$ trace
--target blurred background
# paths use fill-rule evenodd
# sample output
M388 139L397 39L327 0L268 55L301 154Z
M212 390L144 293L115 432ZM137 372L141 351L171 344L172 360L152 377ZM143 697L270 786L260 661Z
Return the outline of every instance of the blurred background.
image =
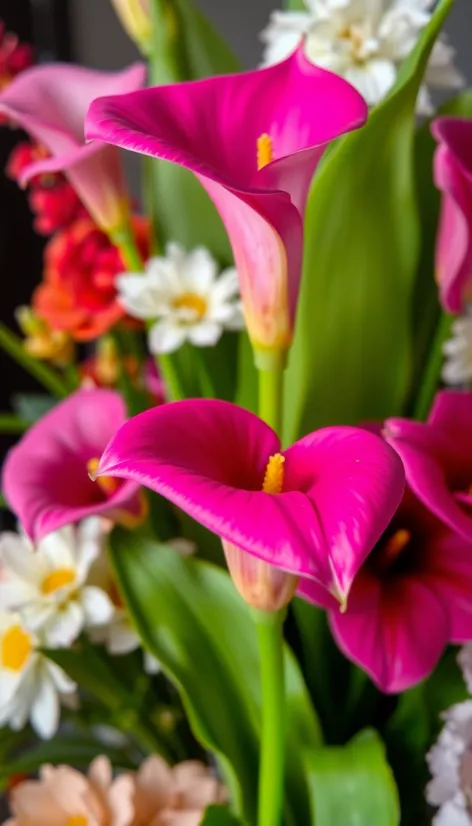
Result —
M118 69L138 58L138 52L121 29L109 0L0 0L0 18L9 30L17 33L21 39L33 44L39 62L59 59L70 60L98 69ZM13 310L28 300L39 277L43 240L33 233L30 214L25 196L14 183L0 175L0 270L2 282L2 299L0 303L0 319L7 324L14 327ZM267 22L270 12L277 7L277 0L199 0L201 7L222 31L247 67L255 67L260 60L261 50L258 35ZM472 53L470 46L472 27L472 0L458 0L447 26L450 39L458 53L458 66L472 83ZM12 393L35 389L32 381L0 352L0 409L7 410ZM3 168L13 146L19 139L19 133L1 127L0 132L0 164ZM129 157L128 161L136 195L140 184L136 158ZM0 439L0 457L8 445L9 439Z

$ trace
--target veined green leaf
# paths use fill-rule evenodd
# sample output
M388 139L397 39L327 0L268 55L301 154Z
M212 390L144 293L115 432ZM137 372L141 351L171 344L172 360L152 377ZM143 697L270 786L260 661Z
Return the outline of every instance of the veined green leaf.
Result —
M217 755L234 802L250 824L254 824L256 807L260 716L259 660L255 631L247 608L235 590L227 572L198 559L184 559L170 549L117 529L112 536L112 557L123 595L146 646L159 660L165 672L179 690L195 735L203 745ZM319 746L320 739L319 726L294 656L287 650L286 664L287 712L287 820L293 824L306 823L308 816L308 799L301 760L302 749Z
M370 418L379 419L402 412L412 373L413 353L412 304L420 241L419 217L415 199L413 156L414 152L415 102L432 47L453 4L453 0L442 0L412 53L405 62L395 88L387 99L373 110L365 127L341 140L327 156L315 178L308 201L305 226L306 245L303 280L300 298L295 343L291 354L286 385L286 442L326 424L353 423Z
M347 746L323 748L307 753L305 760L312 802L312 822L319 826L382 826L398 826L400 817L397 793L393 776L386 760L384 746L375 731L367 730L356 736Z

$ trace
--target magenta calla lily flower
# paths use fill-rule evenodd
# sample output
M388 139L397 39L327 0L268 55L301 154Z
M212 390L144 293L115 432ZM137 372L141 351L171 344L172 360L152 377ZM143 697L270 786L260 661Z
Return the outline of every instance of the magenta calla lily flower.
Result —
M326 146L340 135L362 125L367 117L367 106L357 91L341 78L310 64L300 47L289 59L265 69L234 75L153 88L118 97L107 97L94 101L87 116L86 133L89 139L96 139L176 163L193 171L213 200L223 220L231 241L238 271L248 330L255 348L264 351L285 349L291 342L301 272L304 210L310 182Z
M452 529L460 534L468 541L472 542L472 392L443 391L437 394L427 423L416 422L404 419L388 419L385 424L385 437L403 459L408 482L414 492L427 508Z
M128 479L148 487L164 496L228 543L232 552L235 548L292 575L318 581L344 602L359 568L392 517L401 499L404 481L403 467L397 455L377 436L356 428L334 427L316 431L284 451L275 432L254 414L227 402L199 399L167 404L138 415L123 425L104 452L97 474Z
M108 441L126 419L126 409L122 397L114 391L99 389L84 389L76 392L60 403L35 424L9 453L3 468L2 489L9 505L18 517L26 533L35 541L63 526L93 515L102 515L125 524L137 523L144 515L144 501L142 493L134 482L118 483L114 480L103 480L101 485L94 484L89 477L89 471L94 469Z
M145 65L136 63L122 72L107 73L66 64L57 63L53 65L42 65L23 71L0 95L0 113L7 116L10 121L24 129L34 140L46 147L52 157L28 165L22 172L19 180L23 184L36 175L51 172L63 172L96 222L108 232L118 229L128 220L128 197L118 150L100 142L86 145L84 139L84 122L86 113L92 100L101 95L126 93L140 88L145 82Z
M436 185L443 194L442 205L436 252L436 274L440 290L440 298L445 310L454 313L462 313L465 303L472 298L472 121L454 117L442 117L435 120L432 125L432 132L439 144L436 151L434 168Z
M407 487L402 504L397 513L356 576L350 593L346 611L342 614L334 599L315 583L305 580L300 581L299 595L310 601L327 608L333 636L343 653L367 672L379 688L386 693L402 692L424 679L432 672L448 643L462 643L472 639L472 545L433 516Z

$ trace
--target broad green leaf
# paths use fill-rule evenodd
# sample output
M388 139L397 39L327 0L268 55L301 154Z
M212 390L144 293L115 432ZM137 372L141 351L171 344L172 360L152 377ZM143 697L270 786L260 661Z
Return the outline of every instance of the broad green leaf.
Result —
M365 127L339 141L326 158L315 178L308 201L305 226L306 249L295 342L291 355L286 384L286 442L325 424L352 423L371 418L379 419L402 412L412 373L413 339L411 318L414 282L418 262L420 238L419 218L415 200L413 157L414 151L415 102L432 47L453 4L453 0L442 0L412 53L406 60L395 88L387 99L373 110Z
M203 745L217 755L234 802L250 824L255 822L260 714L259 661L255 631L246 606L236 592L226 572L198 559L184 559L171 550L117 529L112 536L112 556L122 592L146 647L159 659L164 671L178 688L194 733ZM308 822L308 801L301 761L302 750L320 745L319 727L295 659L287 649L286 668L287 708L287 821L295 824Z
M398 826L400 817L397 793L393 776L386 760L384 747L376 732L367 730L356 736L347 746L323 748L307 753L305 761L310 790L312 806L312 822L319 826L385 826Z
M243 826L242 821L236 818L227 807L219 806L210 806L206 811L201 826Z

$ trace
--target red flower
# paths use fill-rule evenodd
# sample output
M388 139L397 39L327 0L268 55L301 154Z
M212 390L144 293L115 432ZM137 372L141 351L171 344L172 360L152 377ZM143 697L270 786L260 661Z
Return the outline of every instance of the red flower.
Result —
M49 236L67 226L77 219L87 217L88 213L75 192L62 173L44 173L31 179L29 186L29 205L35 216L34 228L38 234ZM17 145L11 153L6 169L6 174L13 180L18 181L24 169L34 163L49 157L48 151L39 144L34 144L24 141Z
M5 88L13 79L18 74L33 64L33 51L31 45L20 43L17 35L6 31L5 23L0 20L0 89Z
M105 333L126 314L118 302L115 281L117 275L126 269L118 251L89 218L76 221L49 241L45 251L45 269L43 282L37 289L33 297L33 308L54 330L67 330L76 341L85 341L94 339ZM148 222L136 216L133 220L137 243L145 259L148 253Z

